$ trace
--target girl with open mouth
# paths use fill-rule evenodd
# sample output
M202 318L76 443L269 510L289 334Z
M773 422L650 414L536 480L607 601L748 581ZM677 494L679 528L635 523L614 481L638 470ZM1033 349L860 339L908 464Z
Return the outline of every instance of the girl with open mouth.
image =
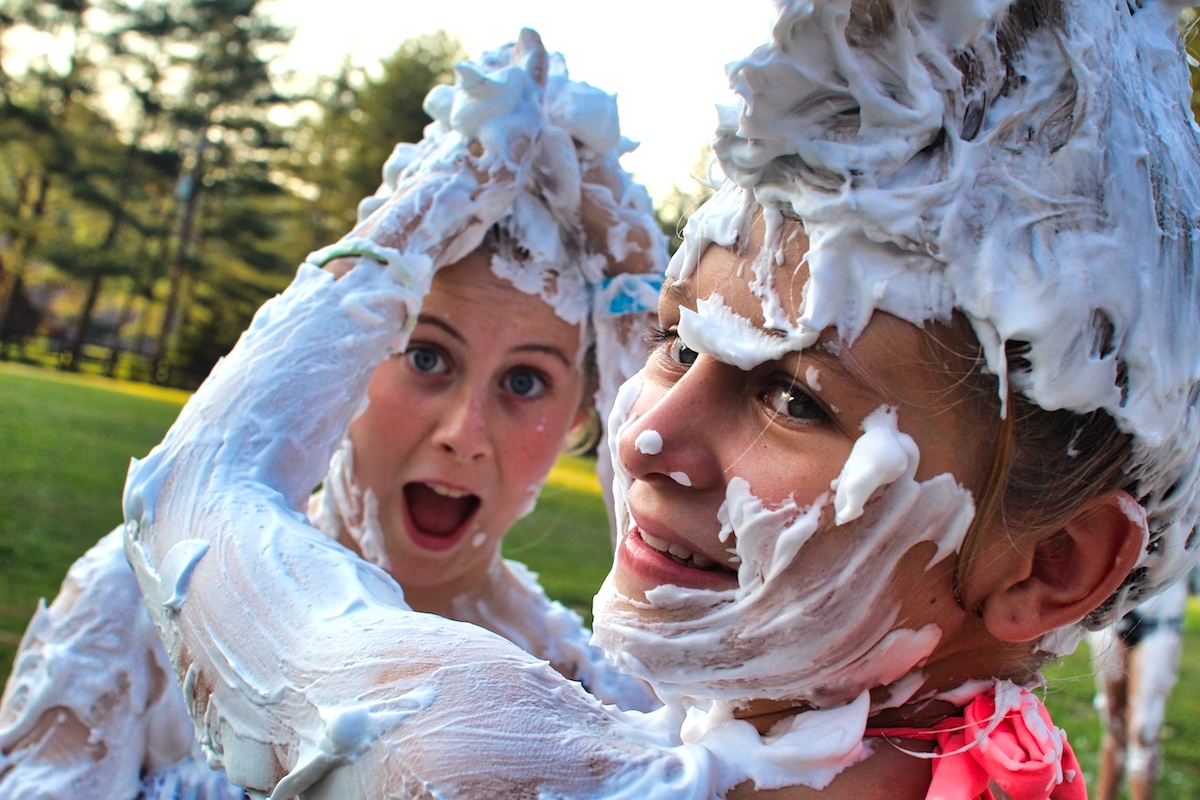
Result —
M1080 0L778 0L771 42L727 68L741 104L723 110L715 148L727 181L690 221L663 288L651 359L618 395L610 424L618 546L614 567L595 604L597 642L629 672L650 682L665 706L647 713L616 710L504 640L468 625L413 611L387 582L321 541L291 510L316 478L311 464L286 460L256 444L278 431L303 431L299 452L317 454L339 442L350 417L314 390L292 409L271 397L288 374L310 369L360 391L397 321L416 320L430 272L475 249L490 221L462 213L454 197L505 197L553 142L515 106L504 124L474 125L470 101L456 109L455 171L432 157L410 173L368 225L334 248L368 253L337 281L309 268L260 320L158 449L132 469L126 493L126 547L210 750L235 779L263 796L495 798L991 798L993 784L1017 800L1084 798L1080 766L1039 699L1040 666L1185 574L1200 554L1200 281L1200 152L1174 3ZM497 70L473 97L505 97L522 73ZM241 377L260 353L272 368Z
M621 673L590 641L578 615L546 597L532 572L500 556L503 537L530 510L557 456L611 406L617 387L645 360L641 332L653 311L667 251L645 191L621 167L615 98L568 78L560 56L547 53L534 33L525 31L519 43L460 68L463 75L480 75L520 53L521 80L507 100L474 109L484 123L518 111L559 138L543 159L546 174L556 176L553 195L536 175L503 197L461 198L455 213L476 216L478 234L424 285L421 312L409 320L393 318L369 369L364 410L360 388L307 369L300 353L282 377L261 353L240 369L253 383L274 382L275 401L290 405L316 393L356 416L337 451L306 452L306 422L293 432L261 429L242 443L286 459L322 458L330 465L320 492L308 497L321 475L290 500L325 536L362 555L415 609L480 625L545 661L607 702L646 710L659 704L642 680ZM146 604L116 531L72 567L58 599L32 619L0 707L0 798L243 798L243 790L209 766L197 743L171 663L145 613ZM378 194L362 202L363 228L404 178L407 162L425 163L458 136L448 125L457 98L451 87L439 87L426 103L437 119L423 142L397 146ZM312 347L335 361L343 355L336 334ZM331 252L311 257L337 273L348 263ZM369 258L377 252L365 238L341 252ZM273 565L283 574L308 568L303 560ZM270 604L253 610L264 618L278 611ZM205 405L203 390L189 407ZM446 248L460 244L448 233Z

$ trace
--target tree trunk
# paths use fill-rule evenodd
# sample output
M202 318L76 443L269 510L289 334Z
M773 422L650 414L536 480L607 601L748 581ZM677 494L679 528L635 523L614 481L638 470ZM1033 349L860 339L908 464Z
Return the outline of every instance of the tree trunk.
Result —
M100 292L104 276L97 274L92 277L89 282L88 292L72 338L69 359L65 364L60 363L60 368L70 371L79 371L83 348L85 344L87 330L90 324Z
M49 176L43 173L38 179L36 193L30 212L30 226L24 234L18 238L13 249L16 254L16 259L10 263L8 270L0 278L0 349L6 356L10 335L9 319L16 302L16 289L19 284L26 265L38 241L36 224L44 214L49 185Z
M128 323L131 317L134 300L138 293L138 287L137 282L133 280L130 284L117 319L110 346L110 352L104 371L106 376L115 378L117 369L123 349L121 343L121 331Z
M168 293L161 326L151 355L149 380L153 383L160 383L159 372L174 328L181 287L190 250L197 204L204 173L204 156L208 143L206 127L201 133L197 144L195 160L182 192L183 208L177 245L168 276Z

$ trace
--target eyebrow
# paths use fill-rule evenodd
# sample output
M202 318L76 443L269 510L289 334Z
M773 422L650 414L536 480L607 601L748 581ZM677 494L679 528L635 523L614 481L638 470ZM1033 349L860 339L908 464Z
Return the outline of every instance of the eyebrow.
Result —
M856 359L833 353L828 350L827 345L834 342L819 342L813 346L803 351L791 351L784 358L795 357L799 359L797 367L802 367L807 360L811 364L814 360L817 366L832 370L859 391L877 393L881 391L881 382L857 364ZM690 281L676 281L665 282L661 291L663 296L669 301L682 306L693 298L692 285ZM781 338L785 333L776 329L762 329L764 334ZM838 346L844 350L850 346L839 342Z
M559 347L538 343L528 343L513 348L513 352L530 352L543 353L553 357L560 361L568 368L574 368L575 365ZM456 328L439 318L425 314L418 314L417 323L430 325L441 330L462 344L466 344L466 340Z
M439 328L458 341L465 344L465 339L457 329L440 319L426 314L419 314L417 320L417 324L427 324Z
M864 393L882 393L884 390L880 380L859 365L854 357L845 355L845 350L849 345L838 343L843 350L841 354L831 353L824 345L829 343L818 343L807 350L793 353L801 358L798 366L803 366L806 360L822 369L831 370L855 388Z
M662 295L668 300L678 305L685 305L687 301L691 300L693 296L689 282L683 281L676 280L665 283L661 291Z

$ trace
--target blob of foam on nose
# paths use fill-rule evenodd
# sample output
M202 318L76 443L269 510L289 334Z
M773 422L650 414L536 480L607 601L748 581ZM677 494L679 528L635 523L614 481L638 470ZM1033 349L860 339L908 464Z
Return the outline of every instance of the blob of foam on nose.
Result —
M645 430L638 434L634 443L636 449L641 453L648 455L655 455L661 452L663 445L663 440L661 435L657 431L651 430Z

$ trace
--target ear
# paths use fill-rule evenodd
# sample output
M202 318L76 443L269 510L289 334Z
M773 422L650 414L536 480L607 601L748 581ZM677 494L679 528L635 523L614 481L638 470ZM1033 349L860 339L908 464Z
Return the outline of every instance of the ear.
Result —
M1026 542L1016 541L1003 558L1005 572L979 606L985 627L996 638L1009 642L1026 642L1036 640L1052 630L1077 622L1100 605L1114 593L1138 562L1148 537L1144 511L1128 493L1117 490L1091 501L1059 527L1030 536Z

